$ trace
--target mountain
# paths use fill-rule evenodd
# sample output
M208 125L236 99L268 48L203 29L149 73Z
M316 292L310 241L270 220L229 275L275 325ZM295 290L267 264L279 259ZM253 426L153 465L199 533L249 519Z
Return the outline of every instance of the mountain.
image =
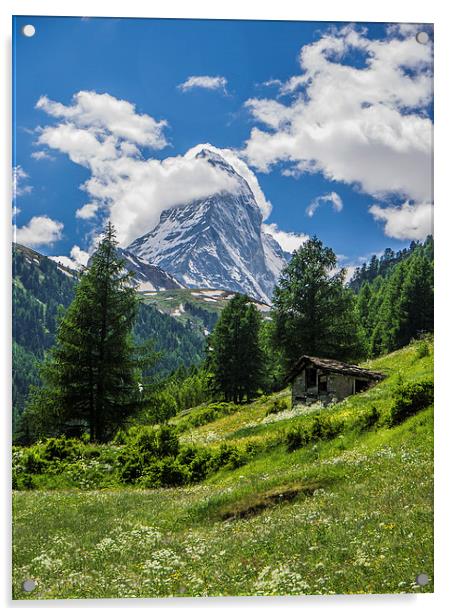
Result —
M159 267L151 264L136 255L125 249L117 248L117 251L125 262L125 268L134 273L134 277L138 285L137 291L160 291L185 288L174 276L172 276Z
M47 350L53 345L57 328L59 311L65 309L73 299L78 273L29 248L13 243L13 421L15 425L24 407L30 386L39 384L39 374L38 365ZM154 370L155 376L164 377L181 365L188 366L199 363L204 356L205 337L199 326L189 321L184 323L150 305L143 301L140 306L134 329L134 336L138 343L150 338L154 340L156 350L162 352L162 356ZM160 284L160 275L157 268L153 272L153 281L156 286ZM163 272L164 284L170 284L171 277L166 278Z
M262 230L262 213L248 184L220 155L204 148L196 157L204 158L211 164L234 178L237 189L233 192L222 191L203 199L194 200L163 212L157 226L131 243L126 249L131 253L171 274L185 287L221 289L245 293L256 299L270 303L273 289L280 273L287 260L287 256L276 241Z
M167 314L184 323L191 323L193 327L198 327L200 332L204 335L208 335L213 329L222 311L234 294L233 292L221 290L185 288L162 291L145 291L141 293L144 301L158 309L162 313ZM269 319L270 306L259 301L253 300L254 305L261 312L264 319Z

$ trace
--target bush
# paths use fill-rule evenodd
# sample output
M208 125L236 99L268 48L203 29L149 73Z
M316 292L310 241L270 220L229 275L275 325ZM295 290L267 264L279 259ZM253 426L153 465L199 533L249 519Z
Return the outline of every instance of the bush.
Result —
M226 468L233 469L243 465L246 460L246 455L240 452L236 447L223 443L218 450L214 454L211 459L210 466L210 471L214 472L222 468Z
M121 435L120 439L126 442L118 457L120 466L119 471L120 478L123 482L130 483L134 483L146 472L146 468L150 467L157 462L165 458L175 458L179 452L179 442L175 428L167 425L159 426L138 426L130 429L126 435Z
M292 452L298 449L307 445L310 441L312 437L312 434L310 430L303 426L302 426L288 430L286 437L286 443L288 452Z
M39 474L43 472L47 466L47 462L39 454L39 453L32 448L25 451L22 460L24 471L33 474Z
M12 477L12 490L30 490L35 488L35 482L33 476L29 473L19 473L13 472Z
M48 461L74 459L80 455L81 451L81 442L75 439L69 439L63 436L56 438L50 438L45 441L42 448L42 455L44 459Z
M161 460L157 460L145 469L145 472L139 481L139 485L146 488L169 487L182 485L188 482L190 477L187 467L182 465L176 460L169 458L165 458Z
M395 391L393 400L389 414L389 422L392 426L400 424L406 419L432 404L434 399L434 386L432 380L424 380L413 383L399 383Z
M203 448L199 448L196 452L194 457L188 466L190 481L195 482L199 482L206 478L211 469L211 460L212 456L211 452L207 449Z
M287 400L283 399L278 399L273 401L273 402L269 407L266 412L266 416L273 414L276 414L285 410L287 410L288 406L288 404Z
M112 441L112 444L117 445L122 445L126 444L127 440L127 432L122 429L119 429L115 435Z
M121 480L126 483L134 483L143 474L144 462L142 454L132 449L126 449L119 454L119 476Z
M179 450L179 443L177 433L174 427L167 425L158 425L154 426L141 426L133 428L129 431L126 441L126 447L134 449L145 457L145 459L158 458L162 458L168 456L176 456Z
M321 440L329 440L334 438L343 432L345 428L345 424L341 421L334 420L327 415L319 414L303 422L303 424L286 432L286 442L287 450L290 452Z
M417 344L416 349L416 359L421 359L430 355L430 349L427 340L423 339Z
M381 417L380 412L375 406L373 406L358 416L356 423L356 427L360 430L368 430L377 424Z

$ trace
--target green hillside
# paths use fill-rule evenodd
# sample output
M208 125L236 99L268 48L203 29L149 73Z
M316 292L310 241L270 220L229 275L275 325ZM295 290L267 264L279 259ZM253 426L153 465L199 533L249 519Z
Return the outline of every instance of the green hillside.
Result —
M190 322L195 324L203 332L212 330L221 312L231 298L233 297L234 293L229 291L210 289L194 288L192 289L174 289L166 291L147 291L140 293L146 303L155 307L161 312L172 316L178 320L185 323ZM261 302L254 301L257 308L264 314L270 311L270 306Z
M30 385L39 383L38 363L43 359L45 352L54 344L59 312L65 310L73 299L77 278L74 272L31 249L17 244L13 244L13 432L18 418L22 412L26 401ZM154 340L156 350L163 354L155 369L156 376L164 377L180 366L188 366L199 363L204 356L205 336L198 328L189 322L181 322L143 302L133 332L138 343L150 338Z
M123 470L118 461L128 444L92 445L69 462L61 462L54 476L43 475L39 468L28 478L30 488L14 492L14 597L19 598L57 598L305 594L382 593L433 592L433 582L422 588L415 583L417 574L426 573L433 580L433 406L428 406L399 422L390 422L396 392L403 386L433 379L433 347L423 341L365 364L388 375L386 379L371 389L324 409L313 407L284 408L288 390L240 406L218 403L186 410L172 420L183 448L193 444L206 452L235 451L220 468L207 474L206 480L176 487L145 488L140 480L127 486L119 481ZM23 579L36 579L37 589L28 595L20 589ZM13 454L18 469L27 452L17 448ZM297 446L294 434L310 434L307 444ZM36 445L34 462L38 462L46 445ZM312 426L323 429L315 434Z

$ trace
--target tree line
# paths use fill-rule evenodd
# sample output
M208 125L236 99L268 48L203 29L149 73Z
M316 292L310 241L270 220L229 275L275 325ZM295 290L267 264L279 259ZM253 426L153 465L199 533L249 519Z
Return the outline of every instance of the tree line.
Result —
M132 419L144 423L164 422L179 411L209 399L221 399L239 404L252 399L262 392L270 392L282 388L285 377L297 359L304 354L354 361L393 350L433 328L433 248L431 238L411 248L406 256L369 280L358 280L360 273L354 275L355 286L346 283L346 270L338 267L336 255L316 237L310 238L296 251L282 273L274 292L272 311L263 315L249 297L237 293L227 304L206 343L205 359L197 368L178 370L163 382L157 383L149 377L158 356L150 341L140 347L135 344L131 333L138 314L139 301L132 283L132 275L124 271L124 263L116 252L115 230L109 224L89 267L80 276L74 299L59 323L56 343L47 354L41 368L42 387L35 387L23 417L22 432L29 440L44 435L88 431L91 440L101 442L111 439L117 430Z

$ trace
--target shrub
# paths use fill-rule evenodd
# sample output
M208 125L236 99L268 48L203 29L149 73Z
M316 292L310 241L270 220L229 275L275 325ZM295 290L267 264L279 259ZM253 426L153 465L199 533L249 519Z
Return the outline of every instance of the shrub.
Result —
M12 490L27 490L36 488L35 483L33 476L29 473L23 473L25 472L19 473L13 472L12 477Z
M321 415L319 414L306 421L301 425L295 428L290 429L286 434L286 442L287 450L290 452L320 440L327 440L335 438L343 431L345 426L342 422L333 420L328 416Z
M413 383L399 383L395 391L393 400L389 414L389 421L390 425L397 425L403 422L404 420L433 403L434 397L434 386L432 380L425 380Z
M169 487L183 485L189 481L190 475L186 466L181 465L178 461L171 458L165 458L161 460L157 460L147 467L139 482L140 486L149 488L164 487Z
M245 447L245 451L246 455L250 458L253 457L258 454L264 450L264 446L261 443L250 441L246 443Z
M133 428L129 432L129 437L126 442L126 446L136 450L142 454L146 459L157 458L162 458L168 456L176 456L179 450L179 443L177 433L174 427L167 425L157 425L155 426L142 426Z
M237 468L245 463L246 459L245 453L240 452L236 447L223 443L211 458L210 469L213 473L221 468L227 468L232 469Z
M211 460L212 456L211 452L207 449L203 448L199 448L196 453L196 454L188 466L190 481L197 482L201 481L206 477L209 472L211 468Z
M371 408L365 411L358 416L356 423L356 427L360 430L367 430L371 428L379 422L380 418L380 411L373 405Z
M43 472L47 466L47 462L39 454L39 453L32 448L25 451L22 460L24 471L33 474L39 474Z
M80 455L81 451L81 442L75 439L69 439L63 436L56 438L53 437L44 442L42 449L42 455L44 459L48 461L74 459Z
M115 435L112 441L112 444L117 445L124 445L127 441L127 433L123 429L119 429Z
M415 414L433 403L433 393L434 395L433 381L427 380L411 383L399 383L394 393L393 400L389 414L389 423L393 426L401 423L410 416Z
M180 449L177 459L182 465L189 466L195 458L198 453L199 449L192 445L183 445Z
M119 476L121 480L126 483L133 483L142 475L144 466L143 456L135 450L128 449L121 452L119 456Z
M417 344L416 349L416 359L421 359L430 355L430 349L427 340L423 339Z
M287 410L288 406L288 404L287 400L283 399L278 399L273 401L273 402L269 407L266 412L266 416L273 414L276 414L285 410Z
M167 425L155 426L138 426L130 429L126 436L123 434L120 438L126 442L118 457L119 465L119 476L122 481L128 483L134 483L146 472L146 468L165 458L175 458L179 452L179 442L175 428Z
M307 445L310 440L311 434L305 427L301 426L289 430L286 435L286 443L288 452L292 452L298 449Z

